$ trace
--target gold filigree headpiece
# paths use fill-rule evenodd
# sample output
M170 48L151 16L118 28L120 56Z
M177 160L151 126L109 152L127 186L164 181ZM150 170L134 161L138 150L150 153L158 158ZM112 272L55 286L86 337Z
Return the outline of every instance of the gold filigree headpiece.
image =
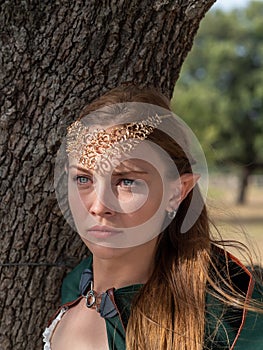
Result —
M67 146L66 151L85 167L91 169L96 169L99 162L103 160L108 163L111 157L111 165L114 165L114 159L119 158L121 153L125 153L132 150L140 141L146 139L161 122L160 116L156 115L153 117L149 117L145 120L138 122L127 123L108 132L103 129L97 129L90 133L89 127L82 124L81 120L78 120L68 127L67 142Z

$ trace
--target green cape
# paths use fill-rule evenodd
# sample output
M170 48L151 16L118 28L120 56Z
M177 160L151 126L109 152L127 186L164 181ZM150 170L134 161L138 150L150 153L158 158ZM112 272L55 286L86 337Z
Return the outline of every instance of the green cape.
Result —
M206 324L205 345L204 349L215 350L229 349L242 350L263 350L263 314L243 311L233 306L227 306L209 293L207 293L206 302ZM129 318L131 301L138 292L142 286L138 284L118 289L114 289L110 290L111 298L118 312L114 317L105 318L109 348L111 350L125 350L125 330ZM228 267L231 272L231 276L234 284L247 295L248 302L250 298L263 302L263 289L261 285L255 284L250 272L233 257L229 255ZM92 271L92 255L79 264L76 268L67 275L63 282L62 289L62 305L73 306L79 301L80 294L79 287L81 276L83 271L88 268ZM222 254L219 254L219 261L223 262L222 266L226 265Z

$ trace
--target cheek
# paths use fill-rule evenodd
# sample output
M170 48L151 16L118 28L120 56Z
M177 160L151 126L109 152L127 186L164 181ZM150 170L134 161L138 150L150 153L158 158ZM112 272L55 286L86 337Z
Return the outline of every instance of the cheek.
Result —
M87 201L88 196L82 194L78 191L69 191L68 194L68 201L70 209L75 226L76 230L81 237L82 238L86 236L86 231L87 227L88 227L98 224L96 221L94 221L89 213L87 203L84 202Z
M161 207L163 196L163 192L160 190L156 189L156 191L150 196L149 196L145 206L145 209L151 217L152 216L158 211L163 209Z
M145 190L143 194L143 195L137 197L136 201L135 202L137 206L135 210L136 210L136 214L140 216L145 216L146 220L152 216L159 210L160 206L162 206L162 202L164 198L163 184L162 180L159 176L155 176L154 180L147 186L145 186ZM136 199L136 194L135 197Z
M85 203L85 196L82 195L80 191L77 190L77 188L72 188L71 185L68 189L68 200L70 209L74 218L78 218L87 213L87 211Z
M118 201L119 212L125 214L131 214L136 213L142 209L146 204L148 199L148 196L149 195L132 193L124 199L118 198L115 199L117 203Z
M162 206L163 193L161 189L156 189L156 191L147 197L144 204L137 210L132 213L129 217L129 219L138 225L146 223L146 222L154 217L159 218L160 222L164 219L165 213L165 207L164 203Z

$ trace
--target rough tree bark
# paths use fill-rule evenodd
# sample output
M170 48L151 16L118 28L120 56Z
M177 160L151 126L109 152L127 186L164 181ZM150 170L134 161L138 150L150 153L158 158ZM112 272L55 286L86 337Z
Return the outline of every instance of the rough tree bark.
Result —
M41 335L46 322L58 305L61 281L67 271L87 253L76 233L67 225L56 203L53 185L53 175L55 156L66 129L85 104L109 89L123 82L134 82L158 86L167 96L171 95L185 57L190 50L200 21L215 0L88 0L57 1L49 0L40 0L9 1L1 1L0 30L0 98L1 114L0 118L1 210L1 240L0 315L1 323L0 348L6 350L41 349Z

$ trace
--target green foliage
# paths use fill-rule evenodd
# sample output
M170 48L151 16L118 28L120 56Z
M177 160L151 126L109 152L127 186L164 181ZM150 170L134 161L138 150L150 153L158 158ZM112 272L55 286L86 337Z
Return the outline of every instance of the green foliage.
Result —
M216 162L241 165L263 162L263 1L253 1L247 8L240 10L234 10L230 12L210 11L202 22L192 50L185 62L180 77L175 88L172 104L174 112L184 119L196 134L203 147L210 165Z

